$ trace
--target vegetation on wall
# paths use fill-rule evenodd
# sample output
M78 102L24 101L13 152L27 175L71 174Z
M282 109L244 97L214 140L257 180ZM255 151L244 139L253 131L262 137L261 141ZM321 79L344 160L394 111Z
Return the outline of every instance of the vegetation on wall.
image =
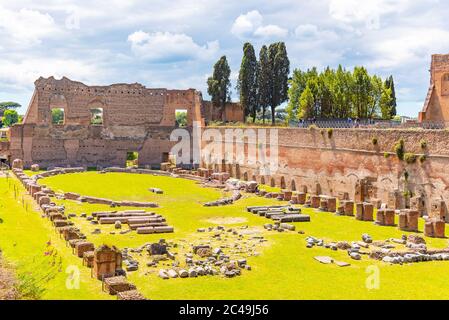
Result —
M427 143L423 138L420 142L420 145L421 149L426 149L427 147Z
M397 156L400 160L404 160L404 156L405 150L404 141L405 140L401 139L399 141L398 140L394 146L394 151L395 151Z
M419 161L421 164L425 162L427 158L426 155L420 155L419 157Z
M416 162L417 158L417 156L413 153L405 153L403 157L405 162L408 164L412 164Z

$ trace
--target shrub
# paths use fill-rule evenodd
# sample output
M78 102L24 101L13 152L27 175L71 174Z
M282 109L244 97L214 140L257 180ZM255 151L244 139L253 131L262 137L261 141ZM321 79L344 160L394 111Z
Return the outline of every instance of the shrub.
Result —
M378 143L378 141L377 137L373 137L372 139L372 143L375 147Z
M410 174L406 171L404 171L404 177L405 181L408 181L409 175Z
M419 161L421 164L425 162L426 160L426 156L424 155L420 155L419 157Z
M403 157L404 157L404 161L408 164L412 164L416 162L417 158L417 156L413 153L405 153Z
M404 160L404 156L405 150L404 143L403 139L401 139L395 144L394 148L394 152L395 150L396 154L400 160Z
M325 131L323 130L325 129L321 129L320 132L320 134L324 136Z
M427 147L427 142L425 140L421 140L420 143L421 149L426 149Z
M330 127L327 131L328 137L329 139L332 138L333 133L333 129L331 128Z
M309 130L314 130L319 128L315 125L313 124L308 127Z
M409 198L413 197L413 195L411 191L409 190L407 190L403 192L403 196L405 197L409 197Z
M384 158L387 158L385 159L389 158L390 154L388 152L384 152Z

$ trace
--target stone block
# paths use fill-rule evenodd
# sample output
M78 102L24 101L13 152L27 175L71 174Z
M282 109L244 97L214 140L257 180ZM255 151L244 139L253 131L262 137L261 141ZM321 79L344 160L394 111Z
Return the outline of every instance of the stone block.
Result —
M284 190L283 191L283 200L286 201L290 201L292 197L292 191Z
M347 216L354 216L354 202L352 201L345 201L344 204L344 214Z
M94 251L94 244L90 242L84 241L79 241L75 243L75 253L78 257L83 258L85 252Z
M318 209L320 206L320 196L316 195L311 195L310 198L311 203L311 207L314 208Z
M306 193L303 192L299 192L298 195L298 204L303 205L305 204L306 200Z

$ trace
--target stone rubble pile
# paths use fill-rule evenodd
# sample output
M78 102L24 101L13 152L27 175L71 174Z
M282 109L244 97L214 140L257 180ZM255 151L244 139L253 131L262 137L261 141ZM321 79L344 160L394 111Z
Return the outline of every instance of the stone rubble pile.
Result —
M247 262L247 257L259 255L255 250L258 246L266 241L263 237L251 232L246 233L247 225L239 228L226 228L222 226L215 227L200 228L197 233L205 235L194 241L189 243L171 243L161 239L158 243L146 244L133 251L139 254L146 250L151 260L146 263L148 267L157 268L157 276L163 279L184 278L194 278L204 276L221 276L230 278L241 275L243 270L250 271L251 269Z
M153 212L147 212L143 210L126 210L122 211L113 211L93 212L91 216L84 217L93 224L114 224L116 229L122 229L123 224L127 224L130 230L135 230L139 234L166 233L170 233L174 232L174 228L166 223L166 220L160 215Z
M202 205L206 207L221 206L228 205L232 204L240 199L241 199L242 195L238 190L234 190L232 196L228 198L224 198L214 201L205 203Z
M279 223L296 222L310 222L310 215L301 214L301 209L294 207L290 205L284 206L253 206L247 207L247 211L267 218Z

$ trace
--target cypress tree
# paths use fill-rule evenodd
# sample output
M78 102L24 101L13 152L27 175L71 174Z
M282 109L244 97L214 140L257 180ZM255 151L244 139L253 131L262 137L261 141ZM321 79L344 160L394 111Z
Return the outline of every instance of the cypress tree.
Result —
M231 100L230 95L231 94L230 89L231 85L230 80L230 75L231 71L227 61L226 56L222 56L216 63L214 66L213 75L207 79L208 89L208 93L211 97L211 100L214 106L215 107L220 108L222 115L222 120L226 123L226 118L225 109L226 103Z
M265 118L266 110L270 105L271 101L271 97L270 93L271 93L270 85L271 71L268 53L268 49L264 44L261 49L259 54L258 75L257 79L258 89L258 102L259 106L262 110L263 121L265 124Z
M243 56L240 69L239 76L237 84L237 89L239 93L240 97L240 102L245 114L245 120L247 115L251 115L254 123L258 109L257 92L258 83L257 85L257 72L258 66L257 59L255 54L254 47L249 43L245 43L243 49Z

